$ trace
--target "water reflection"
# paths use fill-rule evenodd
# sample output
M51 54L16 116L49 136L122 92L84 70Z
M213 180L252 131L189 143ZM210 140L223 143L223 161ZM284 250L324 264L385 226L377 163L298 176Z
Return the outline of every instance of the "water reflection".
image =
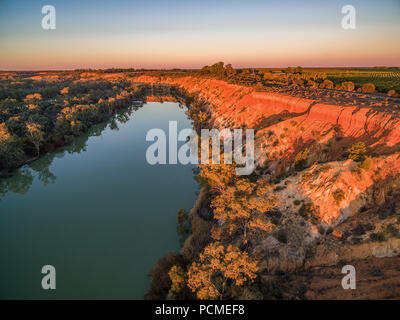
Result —
M119 130L118 124L126 123L130 118L133 112L140 107L133 106L128 109L115 114L110 120L104 123L98 124L92 127L85 133L76 138L72 143L62 148L62 151L53 152L49 153L27 165L25 165L16 171L12 176L5 178L0 178L0 199L10 192L20 194L24 194L30 189L35 177L45 186L54 183L56 180L56 176L49 170L54 158L62 158L66 153L70 154L77 153L86 152L87 142L90 137L96 136L100 136L108 126L111 130Z

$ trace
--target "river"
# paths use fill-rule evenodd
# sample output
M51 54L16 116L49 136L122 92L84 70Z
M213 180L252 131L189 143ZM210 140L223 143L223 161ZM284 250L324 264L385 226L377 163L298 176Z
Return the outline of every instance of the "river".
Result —
M108 122L95 126L86 134L77 138L74 143L57 152L50 153L28 165L21 168L10 178L0 180L0 299L142 299L150 284L149 272L156 261L168 252L180 250L176 229L176 213L180 206L190 210L195 200L198 187L194 178L193 165L149 165L145 159L146 149L152 143L145 140L147 131L153 128L160 128L168 132L168 122L175 119L178 123L178 130L192 127L185 113L186 108L174 102L151 102L138 109L118 115ZM53 265L56 270L56 290L42 290L41 281L44 276L41 272L43 265Z

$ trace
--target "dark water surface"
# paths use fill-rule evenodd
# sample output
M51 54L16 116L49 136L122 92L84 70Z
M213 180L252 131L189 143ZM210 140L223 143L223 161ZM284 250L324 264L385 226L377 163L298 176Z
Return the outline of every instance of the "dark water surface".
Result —
M120 114L114 121L96 126L87 134L76 139L73 145L67 147L61 152L51 153L17 171L11 178L0 180L0 231L0 299L141 299L151 283L148 274L155 262L167 252L179 250L179 244L176 232L176 212L179 207L191 208L195 200L197 189L191 165L167 165L151 166L146 162L145 153L151 142L146 142L145 138L147 131L153 128L160 128L168 132L168 120L178 120L178 130L191 127L182 107L175 103L164 103L152 102L129 114ZM41 286L42 275L41 270L44 265L53 265L56 269L56 290L43 290Z

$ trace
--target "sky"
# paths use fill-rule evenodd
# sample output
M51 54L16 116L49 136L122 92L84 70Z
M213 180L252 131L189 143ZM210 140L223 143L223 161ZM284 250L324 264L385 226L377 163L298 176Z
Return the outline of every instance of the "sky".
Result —
M400 66L400 0L207 0L114 0L110 1L76 0L45 0L0 0L0 70L48 70L86 68L197 68L220 61L231 64L235 67L275 67L300 66L306 67ZM42 6L51 4L56 8L56 30L46 30L42 29ZM342 28L342 6L352 4L356 10L356 30L346 30Z

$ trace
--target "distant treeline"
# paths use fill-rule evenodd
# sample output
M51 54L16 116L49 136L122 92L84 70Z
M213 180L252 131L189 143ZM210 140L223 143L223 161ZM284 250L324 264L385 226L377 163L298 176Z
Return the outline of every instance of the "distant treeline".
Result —
M400 69L396 67L382 67L370 69L319 69L296 67L290 67L282 69L248 68L234 69L231 64L224 65L224 62L219 62L210 66L206 66L196 72L199 76L211 77L227 81L231 83L253 87L258 90L262 91L264 87L271 86L286 86L301 87L313 89L331 89L347 91L355 91L365 93L381 92L398 98L400 91Z

